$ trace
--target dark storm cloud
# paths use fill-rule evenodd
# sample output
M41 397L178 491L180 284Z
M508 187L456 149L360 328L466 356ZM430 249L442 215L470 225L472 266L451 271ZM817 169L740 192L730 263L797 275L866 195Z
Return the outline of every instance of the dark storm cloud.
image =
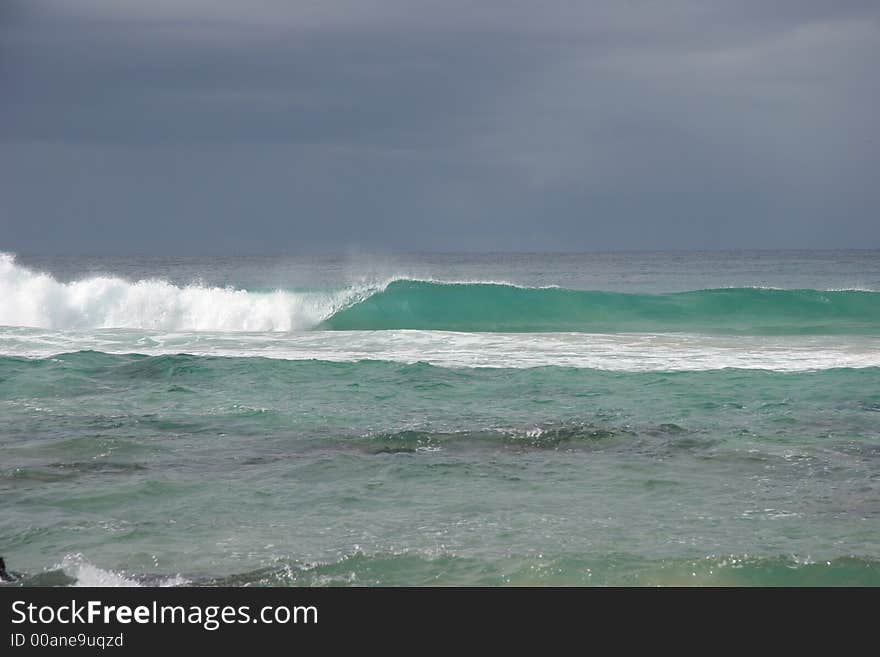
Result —
M6 3L0 13L0 250L149 252L274 251L363 247L402 249L550 249L880 246L877 136L880 83L874 69L880 49L877 3L783 2L420 2L392 0L329 2L162 0L151 2L34 0Z

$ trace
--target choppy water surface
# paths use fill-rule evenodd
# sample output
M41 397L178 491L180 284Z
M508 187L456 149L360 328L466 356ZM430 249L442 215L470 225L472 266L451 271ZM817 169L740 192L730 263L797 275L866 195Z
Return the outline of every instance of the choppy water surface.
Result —
M137 259L0 257L0 551L25 584L423 585L430 584L880 584L880 253L867 251L704 254L633 254Z

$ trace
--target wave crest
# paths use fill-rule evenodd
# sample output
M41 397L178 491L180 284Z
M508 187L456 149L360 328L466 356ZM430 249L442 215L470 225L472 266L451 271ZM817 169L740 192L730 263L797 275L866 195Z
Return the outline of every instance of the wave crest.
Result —
M358 298L361 291L353 289L335 293L302 293L280 290L263 294L240 289L190 285L182 287L157 279L132 282L120 278L99 276L66 283L59 282L49 274L34 272L17 264L11 254L0 254L0 325L54 329L121 328L156 330L222 331L288 331L313 327L340 307Z

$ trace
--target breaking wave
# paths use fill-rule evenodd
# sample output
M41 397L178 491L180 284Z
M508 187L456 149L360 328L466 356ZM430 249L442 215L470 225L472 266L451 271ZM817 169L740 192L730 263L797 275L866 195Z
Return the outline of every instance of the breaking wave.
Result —
M160 279L129 281L115 277L94 277L67 283L17 265L12 255L0 254L0 325L60 329L117 328L176 331L264 332L312 329L349 330L411 329L474 332L688 332L764 334L876 334L880 325L880 292L861 290L793 290L758 288L725 288L661 294L641 294L574 290L552 287L530 288L501 283L436 281L400 279L327 291L280 290L264 292L196 284L181 287Z
M225 287L212 287L195 284L181 287L160 279L133 281L115 277L94 277L67 283L60 282L48 274L34 272L17 264L13 255L0 253L0 325L33 327L51 329L115 328L196 331L288 331L311 328L342 306L369 292L350 289L334 293L278 291L263 293Z

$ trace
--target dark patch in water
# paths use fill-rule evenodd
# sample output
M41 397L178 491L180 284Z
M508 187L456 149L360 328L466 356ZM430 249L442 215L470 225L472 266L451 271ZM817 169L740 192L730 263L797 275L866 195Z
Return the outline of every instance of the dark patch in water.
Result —
M86 474L128 474L134 472L147 470L142 464L99 461L83 461L85 462L52 463L41 466L25 467L18 467L10 471L6 476L16 480L44 482L48 483L73 479Z
M689 431L685 428L673 423L663 423L656 427L653 431L649 430L648 433L659 434L680 434L689 433Z
M48 465L47 467L63 470L70 470L78 472L119 472L123 473L147 470L145 466L135 463L123 463L103 461L89 461L85 462L53 463Z
M370 454L382 454L411 453L456 447L461 448L482 448L493 447L531 449L591 448L616 438L636 435L632 431L612 429L587 424L583 425L537 428L528 430L483 430L452 432L438 432L407 430L370 436L354 441Z
M505 444L521 447L525 446L538 449L556 449L562 447L593 446L597 443L604 442L626 434L625 432L607 429L591 425L573 426L554 427L521 433L506 434Z
M437 448L455 438L456 434L444 433L434 433L421 431L406 430L398 432L378 435L369 437L365 446L366 451L373 454L413 453L422 448Z

